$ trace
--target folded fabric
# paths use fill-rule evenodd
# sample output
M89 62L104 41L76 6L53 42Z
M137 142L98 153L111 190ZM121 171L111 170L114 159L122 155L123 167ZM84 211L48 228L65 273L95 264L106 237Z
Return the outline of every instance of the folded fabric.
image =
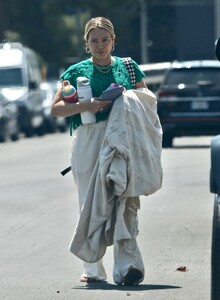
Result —
M70 247L70 251L83 260L89 262L96 262L103 256L108 246L113 244L114 240L121 240L131 238L127 230L124 220L123 209L119 208L124 206L127 198L153 194L162 187L162 177L163 175L161 163L162 141L162 130L156 109L156 97L148 89L128 90L114 102L108 121L103 142L100 150L99 159L87 190L86 197ZM120 202L122 205L116 205Z

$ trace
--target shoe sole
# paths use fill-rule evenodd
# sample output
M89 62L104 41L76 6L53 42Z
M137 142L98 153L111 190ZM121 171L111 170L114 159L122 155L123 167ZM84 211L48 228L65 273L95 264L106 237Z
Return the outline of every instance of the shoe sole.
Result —
M138 285L143 276L142 272L140 270L133 268L134 269L130 269L124 278L124 285Z
M80 282L91 283L96 283L97 282L98 283L106 281L104 280L99 279L92 277L81 277L80 280Z

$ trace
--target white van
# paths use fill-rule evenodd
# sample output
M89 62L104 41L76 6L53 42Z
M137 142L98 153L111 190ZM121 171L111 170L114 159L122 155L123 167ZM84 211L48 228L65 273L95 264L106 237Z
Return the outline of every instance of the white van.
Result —
M19 112L19 122L20 130L28 137L32 136L34 132L42 134L44 130L44 118L39 86L41 81L41 77L38 59L34 51L28 48L24 47L19 43L4 43L0 45L0 94L6 99L17 104Z

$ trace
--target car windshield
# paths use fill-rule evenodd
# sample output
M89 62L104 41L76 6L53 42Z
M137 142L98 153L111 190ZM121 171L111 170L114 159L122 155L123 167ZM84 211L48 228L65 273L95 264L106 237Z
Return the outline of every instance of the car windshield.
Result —
M196 84L199 82L210 82L214 84L219 84L220 82L220 68L211 68L206 67L208 68L190 68L172 69L169 73L164 84L169 85L190 84Z
M22 80L22 73L20 68L12 68L8 69L0 69L0 86L6 87L11 86L21 86L23 85Z

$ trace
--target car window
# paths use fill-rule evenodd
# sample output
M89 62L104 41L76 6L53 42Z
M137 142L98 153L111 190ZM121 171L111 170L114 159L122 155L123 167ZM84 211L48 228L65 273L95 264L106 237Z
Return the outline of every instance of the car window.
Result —
M6 69L2 68L4 69L0 69L0 86L21 86L23 85L22 78L22 73L20 68L14 68Z
M167 69L156 69L154 70L148 70L144 71L145 75L150 77L151 76L163 76L166 70Z
M219 84L220 80L220 68L188 68L190 69L184 68L180 68L182 69L172 69L168 74L165 80L165 84L168 85L190 84L197 84L198 82L205 81L211 82L214 84Z

